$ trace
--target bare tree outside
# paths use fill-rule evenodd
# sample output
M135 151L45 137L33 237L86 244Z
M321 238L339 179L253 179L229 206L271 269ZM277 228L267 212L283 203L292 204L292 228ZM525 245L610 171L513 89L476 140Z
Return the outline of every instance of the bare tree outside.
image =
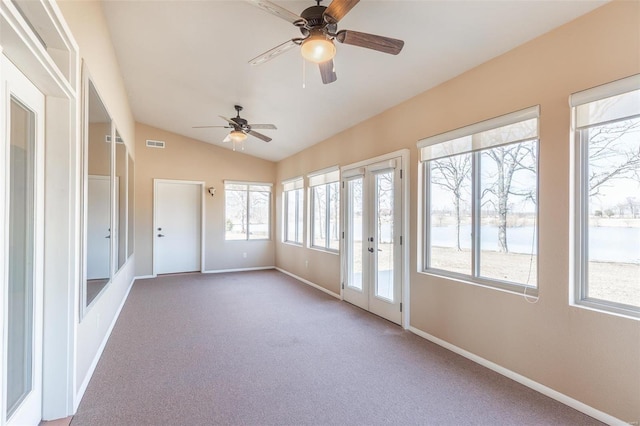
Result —
M587 261L587 297L632 306L640 307L640 281L638 277L640 270L640 208L640 118L610 120L611 111L621 107L619 97L594 103L590 111L590 120L604 123L579 130L580 140L586 154L583 177L588 199L586 232L588 244Z
M640 120L632 119L589 128L588 142L589 160L588 183L589 196L594 197L602 194L603 188L611 188L619 179L627 179L640 181L640 144L629 143L629 138L640 138Z
M456 250L462 251L460 239L461 225L461 208L463 199L470 197L471 163L471 154L461 154L438 159L430 162L431 171L431 183L439 186L451 193L453 203L456 228Z
M521 142L514 144L495 147L487 150L482 153L483 160L490 159L493 163L491 168L483 167L482 174L483 187L481 197L482 208L490 204L497 216L498 238L498 247L500 252L509 253L509 248L507 235L508 225L508 217L513 205L510 201L514 198L522 198L536 202L536 185L515 185L514 177L518 174L524 172L531 174L531 178L535 179L537 171L536 157L537 143L533 142ZM484 160L481 165L486 166ZM486 169L491 170L485 174Z

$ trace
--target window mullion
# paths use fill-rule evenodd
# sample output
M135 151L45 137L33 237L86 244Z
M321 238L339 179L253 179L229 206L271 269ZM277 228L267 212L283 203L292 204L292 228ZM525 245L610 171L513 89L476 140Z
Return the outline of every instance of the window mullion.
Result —
M431 161L427 161L423 163L424 180L423 183L423 187L427 189L426 193L424 195L424 201L423 208L425 220L425 225L423 239L424 243L423 244L424 249L423 260L424 264L422 269L430 268L431 250L431 229L432 225L431 202L431 193L432 189L431 182Z
M300 195L300 191L296 189L295 194L295 218L294 216L295 224L295 232L294 239L295 237L295 242L300 242L299 216L300 214L299 207Z
M326 199L325 206L326 211L325 212L325 220L326 224L325 229L325 248L329 249L330 245L329 239L330 233L330 212L331 214L330 198L331 186L327 183L325 194Z
M480 277L480 243L481 239L480 220L481 198L481 159L482 151L477 151L472 153L472 166L471 177L472 181L471 220L471 254L472 258L471 263L471 276L475 278Z
M579 267L578 286L578 301L588 297L588 290L589 238L589 226L588 222L589 214L589 187L588 182L589 164L588 129L578 130L577 139L578 139L579 173L579 188L578 192L579 196L578 209L579 207L578 222L579 231L577 236Z
M246 213L247 211L246 218L246 230L245 239L249 241L250 229L250 193L248 185L246 188Z

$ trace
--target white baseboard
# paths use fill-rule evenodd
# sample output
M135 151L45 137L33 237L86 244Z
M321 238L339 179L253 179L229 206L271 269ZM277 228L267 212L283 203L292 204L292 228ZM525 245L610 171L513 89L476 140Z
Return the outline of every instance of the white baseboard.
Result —
M129 285L123 298L102 341L94 358L82 383L75 397L74 402L73 413L76 413L83 396L92 377L106 345L123 307L133 286L134 282L139 278L134 277Z
M275 269L300 281L325 293L330 295L340 300L342 299L340 295L329 290L321 286L296 275L280 268L276 267L275 268Z
M134 282L135 280L148 279L155 278L158 276L156 275L150 274L152 275L148 275L138 276L134 277Z
M409 325L408 330L415 334L451 351L498 373L538 392L560 402L585 414L598 420L610 425L629 425L627 423L557 391L501 366L454 345L414 327Z
M261 267L239 268L232 269L214 270L207 270L201 272L204 274L215 274L219 273L240 272L252 271L265 270L276 269L275 266L263 266L265 267Z

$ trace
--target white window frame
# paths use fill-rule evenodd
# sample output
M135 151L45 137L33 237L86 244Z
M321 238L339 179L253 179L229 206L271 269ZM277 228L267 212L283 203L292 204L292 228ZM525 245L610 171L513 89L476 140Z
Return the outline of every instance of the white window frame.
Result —
M474 236L479 235L480 223L480 175L478 166L482 152L498 146L505 146L532 141L536 141L536 151L539 152L539 128L540 106L536 105L525 109L490 119L420 140L417 144L420 154L421 168L420 166L419 191L419 238L422 244L418 251L418 272L434 275L492 288L525 294L534 297L538 297L538 286L537 277L534 285L501 280L480 276L480 243ZM448 156L470 154L472 158L471 181L472 190L471 205L472 216L471 265L469 274L429 267L431 247L430 243L431 213L430 198L427 193L430 189L430 161ZM536 120L535 135L518 140L504 141L500 143L489 143L481 138L467 138L473 135L534 119ZM539 192L539 155L536 155L536 200ZM538 229L536 225L535 230L535 251L532 255L538 257ZM538 224L539 209L536 207L535 224Z
M224 206L225 210L224 221L224 238L226 242L237 241L267 241L271 239L272 231L272 200L273 196L272 183L262 182L232 181L230 180L224 180L225 198L225 202ZM245 186L245 190L247 194L246 200L247 204L246 227L246 232L245 239L228 239L226 230L227 216L227 198L226 194L228 189L227 185L234 185ZM251 215L250 200L249 194L253 186L267 187L269 188L268 224L267 230L269 235L265 238L249 238L250 234L250 219ZM265 191L256 191L260 193Z
M314 245L314 231L315 221L314 215L315 211L314 200L314 191L317 187L324 186L328 189L329 185L334 184L338 185L337 193L340 198L340 171L338 166L320 170L307 175L308 181L308 225L308 244L309 248L315 249L332 253L339 254L339 249L330 248L330 226L331 222L330 217L330 199L328 190L325 191L327 199L325 205L326 210L325 215L326 225L325 246ZM338 217L336 221L337 226L340 227L340 218ZM338 213L340 210L340 200L338 197Z
M304 231L303 233L304 223L304 181L302 177L298 177L283 181L283 228L282 240L284 243L301 246L303 245ZM290 215L292 212L289 211L289 197L295 196L295 211L293 212L293 222L296 228L294 232L295 236L295 240L289 240L289 231Z
M630 115L622 116L602 122L588 122L579 111L579 107L597 101L635 91L640 90L640 73L632 76L572 94L568 99L572 110L571 124L573 160L574 164L573 184L574 192L573 215L573 241L572 248L573 276L571 282L573 287L571 305L594 309L603 312L636 318L640 318L640 306L634 306L608 300L588 297L588 239L589 217L589 191L586 182L589 162L586 136L589 128L601 125L640 117L640 108Z

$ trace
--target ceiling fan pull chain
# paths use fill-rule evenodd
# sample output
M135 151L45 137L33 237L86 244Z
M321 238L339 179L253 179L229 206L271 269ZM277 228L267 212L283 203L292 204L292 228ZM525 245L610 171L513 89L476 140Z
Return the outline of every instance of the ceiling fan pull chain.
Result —
M304 58L302 60L302 88L305 89L306 87L306 62Z

